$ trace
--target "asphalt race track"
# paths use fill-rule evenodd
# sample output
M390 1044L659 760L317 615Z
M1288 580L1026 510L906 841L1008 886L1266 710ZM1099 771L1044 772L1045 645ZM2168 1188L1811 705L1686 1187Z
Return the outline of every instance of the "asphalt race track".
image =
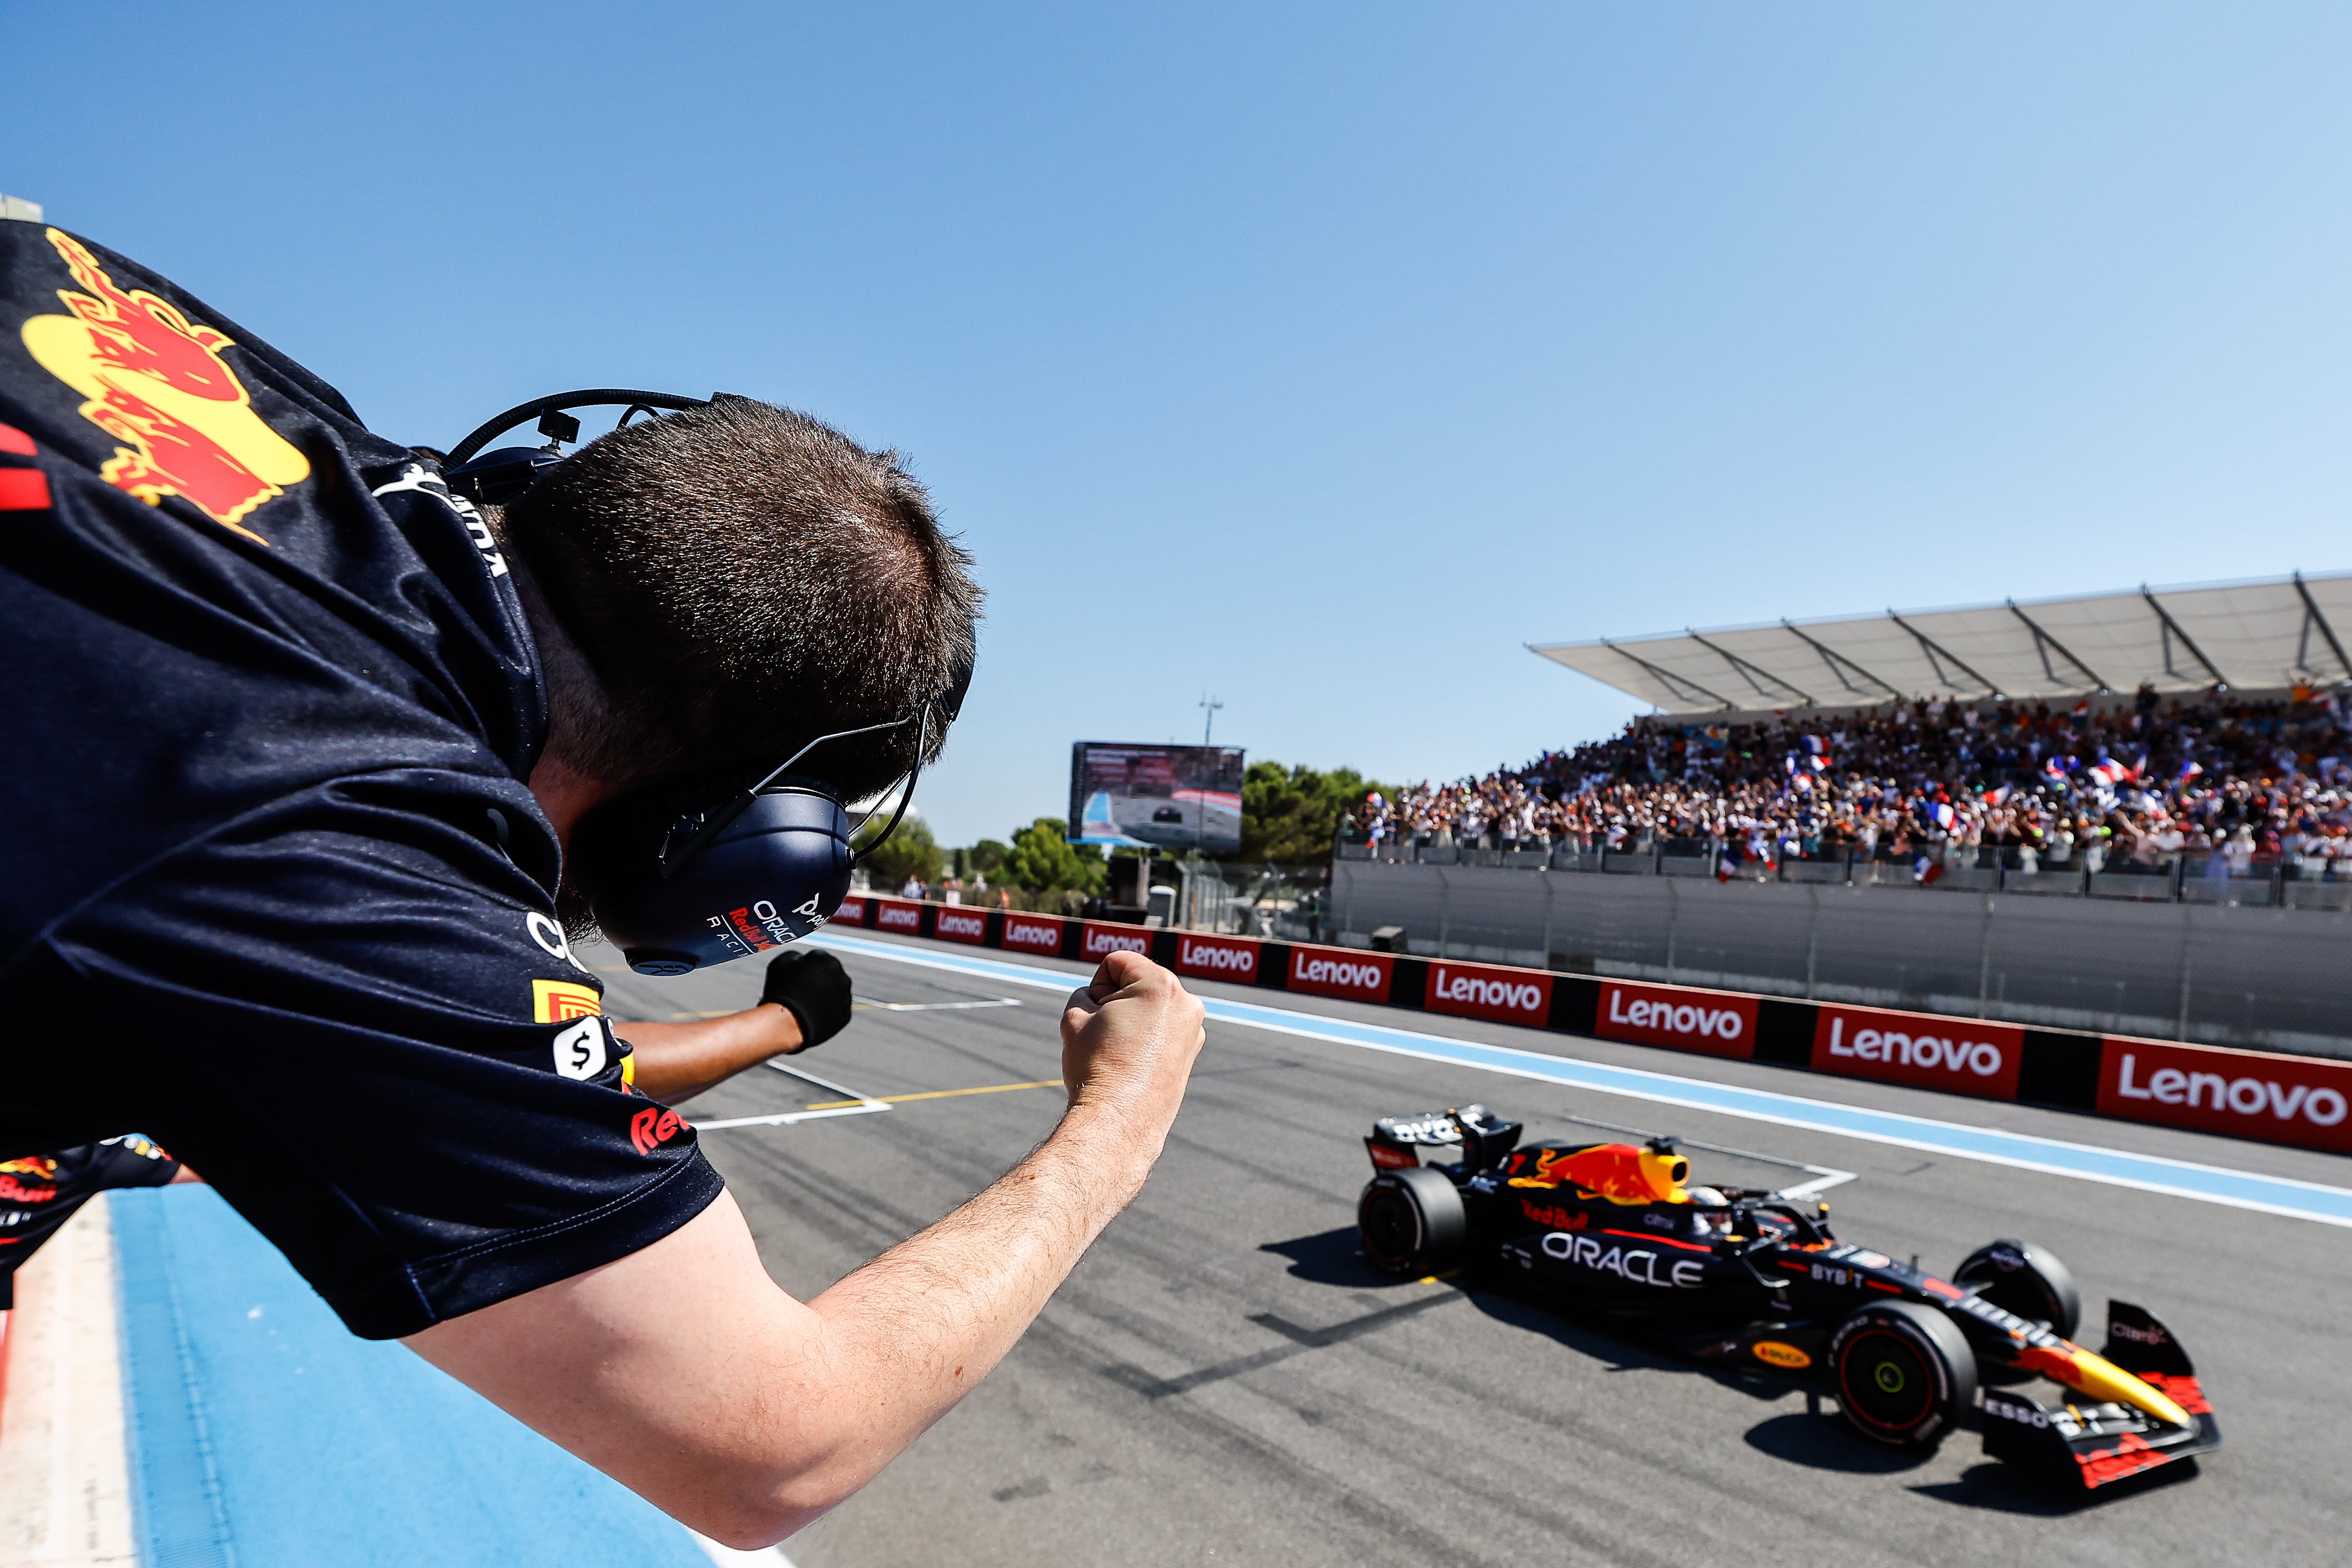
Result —
M2352 1237L2341 1226L1527 1079L1213 1020L1188 1104L1155 1175L996 1373L870 1488L786 1546L799 1568L1071 1564L1710 1564L2341 1563L2352 1540L2352 1373L2340 1352L2352 1281ZM1528 1138L1594 1136L1567 1113L1857 1173L1827 1194L1840 1237L1948 1269L1981 1241L2016 1236L2053 1247L2083 1285L2085 1340L2096 1348L2110 1293L2147 1306L2181 1335L2224 1426L2222 1452L2081 1500L1984 1459L1970 1431L1921 1462L1869 1445L1787 1386L1703 1373L1490 1288L1391 1280L1357 1258L1353 1204L1370 1170L1360 1142L1375 1116L1476 1101L1528 1122ZM1059 1089L1014 1087L1059 1075L1055 994L885 956L938 960L941 946L861 935L841 948L866 1005L844 1037L796 1062L850 1093L756 1069L688 1107L782 1283L807 1297L999 1175L1055 1124ZM2352 1186L2352 1163L2338 1157L1417 1014L1413 1030L2339 1187ZM757 964L656 983L596 951L613 1016L664 1018L741 1006L757 998ZM1325 1018L1395 1026L1386 1009L1200 983L1201 993ZM1695 1179L1786 1186L1796 1173L1693 1151ZM1078 976L1080 966L988 952L987 964ZM791 1123L708 1125L814 1108L834 1112ZM904 1095L887 1113L840 1101Z

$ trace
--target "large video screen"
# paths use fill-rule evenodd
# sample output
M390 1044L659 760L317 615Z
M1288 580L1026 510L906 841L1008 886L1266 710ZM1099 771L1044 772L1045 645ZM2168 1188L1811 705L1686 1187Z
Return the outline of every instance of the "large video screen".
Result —
M1172 850L1194 848L1205 856L1232 855L1240 851L1244 752L1241 748L1083 742L1074 743L1069 823L1070 841L1085 844L1150 847Z

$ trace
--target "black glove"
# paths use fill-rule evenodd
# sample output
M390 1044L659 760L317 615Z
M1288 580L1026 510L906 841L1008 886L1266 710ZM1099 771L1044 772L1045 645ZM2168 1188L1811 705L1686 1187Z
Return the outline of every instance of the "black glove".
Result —
M803 1038L799 1050L809 1049L839 1033L850 1021L852 1011L852 984L841 963L829 952L817 950L787 949L770 962L761 1001L785 1006L798 1021Z

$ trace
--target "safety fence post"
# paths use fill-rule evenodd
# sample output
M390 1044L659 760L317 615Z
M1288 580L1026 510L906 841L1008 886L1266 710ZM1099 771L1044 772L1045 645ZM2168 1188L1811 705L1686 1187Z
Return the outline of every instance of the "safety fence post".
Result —
M1449 956L1448 948L1450 890L1450 881L1443 868L1437 870L1441 890L1440 911L1440 929L1437 955L1441 960Z
M1544 917L1541 942L1543 966L1548 969L1551 966L1553 916L1553 902L1555 888L1550 868L1548 864L1540 868L1546 890Z
M2179 954L2180 979L2176 1038L2183 1042L2187 1041L2191 993L2193 907L2184 901L2179 906L2182 923L2182 932Z
M1987 1016L1990 988L1990 942L1992 919L1993 895L1988 892L1982 895L1982 910L1980 929L1979 997L1978 1016L1981 1019Z
M1815 999L1818 944L1819 910L1818 887L1809 882L1808 887L1810 910L1806 977L1804 996L1810 1001Z
M1676 984L1676 928L1679 907L1678 893L1675 880L1669 879L1664 882L1668 891L1670 905L1666 933L1666 965L1668 984Z

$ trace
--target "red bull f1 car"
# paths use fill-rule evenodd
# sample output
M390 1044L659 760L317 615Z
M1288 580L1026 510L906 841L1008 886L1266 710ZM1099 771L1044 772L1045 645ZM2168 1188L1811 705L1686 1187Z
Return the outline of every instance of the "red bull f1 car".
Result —
M1853 1430L1884 1445L1929 1448L1973 1419L1989 1455L2087 1490L2219 1447L2220 1430L2189 1360L2168 1328L2138 1306L2110 1300L2105 1346L2096 1354L2074 1342L2081 1300L2069 1271L2043 1247L2000 1239L1972 1252L1948 1279L1834 1237L1818 1199L1741 1187L1695 1185L1676 1142L1520 1144L1522 1126L1475 1107L1379 1121L1366 1144L1376 1173L1359 1202L1359 1228L1367 1258L1388 1272L1416 1278L1469 1264L1516 1273L1557 1305L1630 1324L1696 1359L1747 1373L1788 1375L1832 1397ZM2056 1398L2014 1391L2039 1378L2062 1385Z

